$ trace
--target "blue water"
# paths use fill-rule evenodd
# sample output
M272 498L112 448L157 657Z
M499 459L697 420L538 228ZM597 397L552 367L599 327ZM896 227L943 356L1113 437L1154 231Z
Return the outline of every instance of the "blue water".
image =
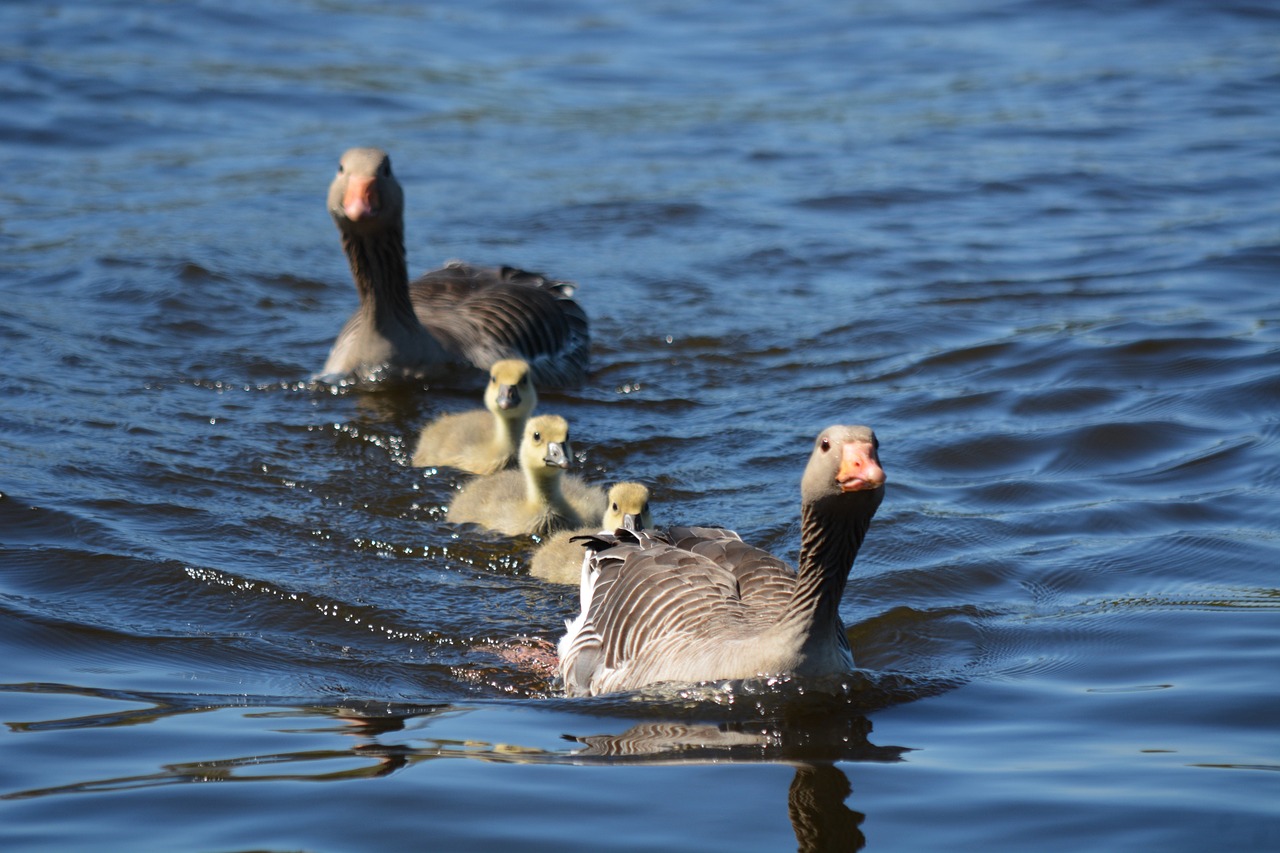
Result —
M1280 600L1274 568L1280 563L1280 11L1250 2L707 3L94 3L0 6L0 702L0 846L7 850L969 850L1280 850ZM841 607L860 669L841 684L709 685L668 695L568 700L522 656L557 638L577 594L527 575L528 544L449 525L446 509L462 475L408 466L416 432L432 416L479 405L473 393L444 386L332 392L308 384L357 299L323 198L339 154L357 143L387 148L406 191L410 270L418 273L451 258L518 265L576 281L593 330L593 377L583 388L541 393L540 409L569 417L586 479L648 483L658 524L720 523L788 557L799 547L797 484L813 435L833 421L874 426L890 483Z

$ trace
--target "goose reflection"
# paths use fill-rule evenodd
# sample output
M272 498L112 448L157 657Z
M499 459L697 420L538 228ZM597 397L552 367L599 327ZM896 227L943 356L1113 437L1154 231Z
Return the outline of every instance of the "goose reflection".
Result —
M758 760L781 757L795 765L795 774L788 791L788 813L801 853L831 853L861 850L867 841L860 827L866 816L844 804L853 789L845 773L830 760L821 760L818 755L836 756L843 761L899 762L906 748L871 744L867 738L872 726L865 717L838 719L817 729L799 730L764 722L707 724L668 722L637 723L623 733L565 737L581 746L571 754L578 762L667 764L719 760Z
M865 846L866 840L861 828L865 815L846 806L845 801L852 791L848 778L840 769L830 764L798 765L788 793L788 813L801 853L830 853L860 850Z

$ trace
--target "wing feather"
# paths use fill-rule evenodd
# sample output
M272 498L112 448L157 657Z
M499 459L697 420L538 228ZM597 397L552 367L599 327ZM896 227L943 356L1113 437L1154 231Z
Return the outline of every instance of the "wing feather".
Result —
M676 528L667 532L622 530L582 537L587 548L596 550L590 561L594 579L578 630L562 648L563 673L567 691L587 693L595 682L612 680L623 683L696 678L703 659L713 658L724 638L744 637L769 617L770 603L784 605L794 585L794 572L780 560L743 542L734 532L717 528ZM701 644L695 641L714 638L718 642ZM683 649L679 656L666 650Z
M529 362L535 384L549 386L569 384L585 378L589 363L589 332L586 314L573 298L573 284L511 267L486 268L452 261L441 268L427 273L410 285L410 297L419 320L450 355L485 369L500 358L520 357Z

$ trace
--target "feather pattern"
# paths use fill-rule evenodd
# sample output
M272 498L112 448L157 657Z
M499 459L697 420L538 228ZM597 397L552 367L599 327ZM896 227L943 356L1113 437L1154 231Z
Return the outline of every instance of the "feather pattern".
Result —
M573 284L508 266L486 267L452 261L409 284L403 237L403 191L391 172L389 156L377 148L356 148L345 153L329 194L328 208L339 230L361 303L336 339L320 378L335 382L351 376L370 380L390 371L432 378L487 370L496 360L519 357L528 362L535 382L545 388L579 384L588 373L590 338L586 314L574 298Z
M730 529L697 527L673 528L665 532L620 530L580 538L588 554L582 569L582 612L567 624L559 649L564 688L571 696L635 689L662 682L692 682L780 674L823 675L851 670L854 662L837 609L848 573L884 491L875 435L869 428L836 426L820 434L802 480L802 545L798 568L745 542Z

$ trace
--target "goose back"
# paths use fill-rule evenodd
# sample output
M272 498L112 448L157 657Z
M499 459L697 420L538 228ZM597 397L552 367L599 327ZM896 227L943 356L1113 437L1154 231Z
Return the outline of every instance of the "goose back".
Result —
M493 267L474 266L455 260L418 278L410 287L410 299L417 318L452 360L482 369L501 359L520 358L528 362L534 382L543 387L562 387L580 384L588 373L590 341L587 315L573 297L576 291L575 284L509 266Z
M569 623L560 647L561 673L566 691L572 695L599 694L670 681L679 682L745 678L765 672L785 672L795 668L796 658L787 652L796 642L782 643L782 653L762 654L761 636L774 626L787 599L786 587L794 588L795 573L775 558L782 595L768 606L743 595L733 571L716 560L743 542L729 530L729 537L698 538L691 527L669 531L621 531L588 539L590 579L583 578L586 606L578 624ZM673 535L697 549L676 546ZM768 558L768 553L752 548L753 556Z

